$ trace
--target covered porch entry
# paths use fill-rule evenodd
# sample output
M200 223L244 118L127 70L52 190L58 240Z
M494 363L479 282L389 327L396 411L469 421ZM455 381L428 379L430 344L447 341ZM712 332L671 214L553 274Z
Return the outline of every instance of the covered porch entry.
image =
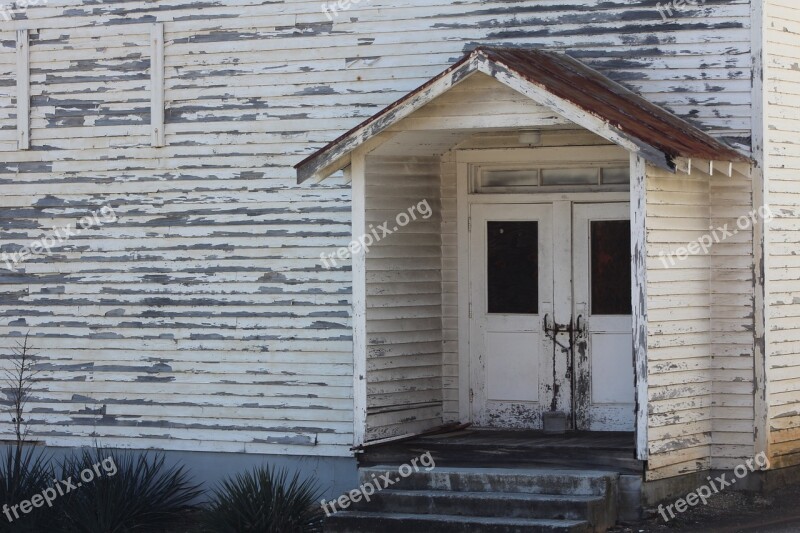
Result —
M471 428L524 432L561 429L576 432L612 432L634 444L638 459L648 458L647 275L645 179L649 168L667 172L701 159L713 173L715 161L741 161L739 154L702 132L565 55L526 50L480 48L437 77L297 165L299 180L320 180L343 168L352 185L353 227L349 254L340 254L334 268L353 268L354 428L356 447L417 435L449 423L471 424ZM532 440L541 433L518 433Z

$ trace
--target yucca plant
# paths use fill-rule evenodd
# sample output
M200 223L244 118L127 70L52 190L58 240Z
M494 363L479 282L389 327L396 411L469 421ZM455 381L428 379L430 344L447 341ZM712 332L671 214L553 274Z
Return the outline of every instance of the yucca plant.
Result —
M4 505L0 519L0 533L36 533L53 529L57 519L57 503L52 507L46 505L34 509L27 514L23 513L19 508L20 503L42 493L44 489L54 484L54 473L47 455L34 448L23 448L18 445L6 447L4 460L0 464L0 497Z
M192 503L201 493L199 486L192 482L183 466L166 467L164 454L155 453L111 450L96 448L85 450L66 459L62 465L62 479L81 481L81 485L64 496L61 507L63 519L60 531L71 533L123 533L145 531L168 531L169 526L193 508ZM81 471L94 470L93 465L103 465L97 468L91 482L81 477Z
M322 531L322 512L318 502L320 494L316 484L311 479L301 480L299 472L290 477L286 469L276 470L266 467L260 467L249 472L237 475L222 482L212 497L209 507L203 515L203 530L209 533L309 533Z

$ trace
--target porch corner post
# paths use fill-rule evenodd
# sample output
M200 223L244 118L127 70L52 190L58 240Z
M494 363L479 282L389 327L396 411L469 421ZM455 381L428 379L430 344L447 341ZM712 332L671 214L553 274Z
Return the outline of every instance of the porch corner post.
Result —
M367 409L367 370L366 357L367 353L366 310L366 254L363 249L357 248L352 255L352 295L353 299L352 320L353 342L353 401L354 405L353 418L353 443L356 448L365 443L366 435ZM366 156L364 151L357 150L352 154L350 174L351 179L352 235L352 242L358 242L366 234Z
M648 339L647 278L647 237L646 228L647 206L647 192L646 188L647 166L646 160L632 152L631 157L631 192L630 204L632 273L633 349L636 396L635 431L636 437L636 453L639 460L646 461L649 456L648 427L649 394L648 387L648 361L647 357Z
M764 452L774 465L770 434L770 395L772 386L768 362L769 331L767 326L770 256L767 246L769 239L769 229L766 223L759 223L753 227L753 269L754 291L753 305L754 335L753 351L754 361L754 456ZM760 210L763 206L771 207L768 178L770 165L769 129L767 111L769 105L769 94L765 88L766 70L765 50L767 46L766 6L761 2L752 2L751 9L753 79L752 94L753 109L752 126L752 155L756 162L752 169L753 207Z

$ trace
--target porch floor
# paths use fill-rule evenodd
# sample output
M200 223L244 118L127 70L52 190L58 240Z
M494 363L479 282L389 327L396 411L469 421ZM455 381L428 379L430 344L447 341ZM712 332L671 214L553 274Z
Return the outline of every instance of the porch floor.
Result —
M382 444L367 446L358 457L359 466L403 464L428 452L432 455L437 465L471 467L556 467L562 469L593 470L608 470L626 474L639 474L643 472L644 463L636 459L634 434L615 432L568 432L562 435L554 435L532 430L498 430L469 428L450 432L433 434Z

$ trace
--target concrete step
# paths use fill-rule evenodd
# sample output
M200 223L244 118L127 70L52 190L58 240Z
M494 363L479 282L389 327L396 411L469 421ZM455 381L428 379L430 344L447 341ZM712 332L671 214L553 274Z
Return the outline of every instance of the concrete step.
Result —
M453 515L427 515L396 513L341 512L334 515L326 521L325 528L326 533L446 533L590 533L592 529L588 522L575 520L555 520L510 518L468 517Z
M362 500L346 510L335 514L326 521L326 531L341 533L411 531L444 533L577 532L605 532L617 520L617 500L620 476L615 472L566 470L547 468L486 468L438 467L430 470L406 471L396 466L382 465L358 469L362 487L371 485L373 490L364 490L371 501Z
M370 483L382 489L475 492L523 493L534 494L604 496L608 495L616 497L619 474L612 472L564 470L535 468L482 468L438 467L429 471L422 469L403 478L397 467L385 466L359 468L360 484Z
M383 512L410 514L452 515L482 517L527 518L562 520L588 520L592 525L604 522L607 511L605 498L601 496L571 496L513 493L475 492L386 490L371 496L370 503L363 500L349 508L354 511Z

